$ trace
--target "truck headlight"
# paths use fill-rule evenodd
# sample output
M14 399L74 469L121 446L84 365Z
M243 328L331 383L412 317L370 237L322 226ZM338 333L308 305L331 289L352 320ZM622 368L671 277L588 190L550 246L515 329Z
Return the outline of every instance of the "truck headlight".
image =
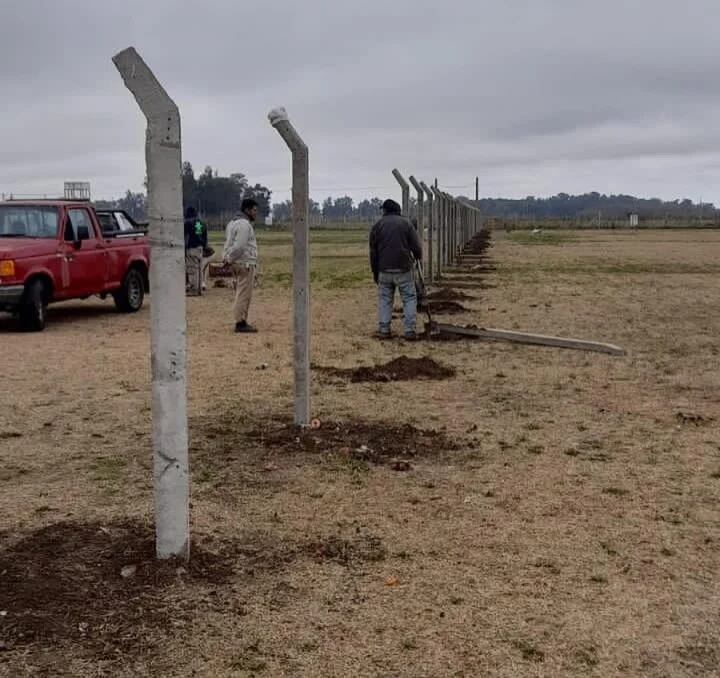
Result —
M15 275L15 262L12 260L0 260L0 278L13 278Z

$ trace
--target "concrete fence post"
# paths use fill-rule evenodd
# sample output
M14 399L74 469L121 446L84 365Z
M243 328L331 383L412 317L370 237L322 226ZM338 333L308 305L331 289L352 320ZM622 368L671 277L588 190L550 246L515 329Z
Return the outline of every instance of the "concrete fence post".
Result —
M422 268L425 277L428 273L428 241L425 222L424 199L425 195L422 187L415 177L411 175L409 181L415 189L417 194L417 215L418 235L422 244L423 252L423 257Z
M152 418L154 461L154 484L157 557L161 559L176 557L188 559L190 549L189 520L189 476L186 379L186 315L181 140L180 111L134 48L129 48L112 57L114 63L147 120L146 141L146 156L148 191L148 231L151 250L150 287L152 296L151 313Z
M294 311L294 421L297 426L307 426L310 422L310 259L309 232L309 155L307 146L292 125L284 108L272 109L268 116L271 124L279 133L290 149L292 156L292 212L293 234L293 289Z
M430 189L434 192L436 207L436 211L438 219L437 238L437 245L436 249L437 255L436 277L439 279L442 275L444 268L444 245L446 229L446 208L444 194L434 186Z
M427 252L426 256L428 281L432 282L435 278L434 251L434 240L437 229L437 222L435 212L435 207L434 194L424 182L419 182L426 196L428 208L427 212L428 216L427 235Z
M446 237L444 245L445 249L444 263L446 267L450 267L452 260L452 245L454 230L454 209L452 195L445 193L445 199L447 210L447 220Z
M409 208L409 185L397 168L391 172L401 187L402 195L402 212L405 217L410 217Z

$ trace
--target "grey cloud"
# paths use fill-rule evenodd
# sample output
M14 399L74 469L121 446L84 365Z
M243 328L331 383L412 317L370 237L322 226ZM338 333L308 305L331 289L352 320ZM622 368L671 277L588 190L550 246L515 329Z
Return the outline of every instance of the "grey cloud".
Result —
M697 193L720 202L720 92L714 85L720 53L715 34L716 1L614 0L600 4L567 0L508 1L450 0L444 3L370 0L360 4L281 0L249 8L231 0L213 0L189 6L179 1L101 3L88 0L9 0L3 6L0 27L0 79L4 114L0 126L0 191L51 192L67 178L90 178L98 195L110 195L141 186L144 169L142 119L109 60L113 53L134 43L182 108L185 157L198 165L211 164L226 172L240 170L286 197L290 181L288 153L264 118L270 106L285 104L311 147L312 184L320 189L337 188L354 196L396 190L388 172L395 165L430 179L437 175L447 185L469 186L479 173L486 191L509 196L618 187L620 191L667 197Z

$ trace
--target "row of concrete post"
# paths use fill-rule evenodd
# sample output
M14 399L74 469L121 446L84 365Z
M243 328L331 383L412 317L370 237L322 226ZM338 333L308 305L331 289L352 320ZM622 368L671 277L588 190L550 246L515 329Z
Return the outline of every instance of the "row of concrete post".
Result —
M190 548L189 519L189 492L190 488L187 410L185 265L183 218L181 124L179 109L135 49L129 48L114 56L113 61L146 118L146 158L148 185L149 238L151 249L150 283L152 292L151 319L152 404L156 535L156 553L159 558L189 558ZM292 155L293 193L293 257L295 424L306 427L310 421L310 267L308 222L309 184L308 148L290 122L285 109L279 108L269 112L270 122L287 144Z
M184 290L184 260L181 128L179 109L136 51L129 48L113 57L115 64L147 120L146 141L149 232L152 262L150 280L153 298L151 308L152 403L157 557L189 557L189 478L186 354L186 310ZM310 419L310 319L308 210L309 200L309 173L308 148L290 122L284 108L272 110L268 118L291 150L293 175L293 252L295 425L308 426ZM482 228L478 210L446 193L410 177L410 182L417 193L417 226L425 253L423 267L427 281L435 281L454 263L465 245ZM403 213L409 217L410 185L397 169L392 172L401 187Z
M446 269L452 267L465 246L483 227L480 212L476 207L439 189L436 181L434 186L430 186L410 175L408 183L399 170L393 169L393 175L401 188L403 215L410 217L410 184L415 189L417 196L415 215L419 234L424 250L423 275L428 282L439 280Z

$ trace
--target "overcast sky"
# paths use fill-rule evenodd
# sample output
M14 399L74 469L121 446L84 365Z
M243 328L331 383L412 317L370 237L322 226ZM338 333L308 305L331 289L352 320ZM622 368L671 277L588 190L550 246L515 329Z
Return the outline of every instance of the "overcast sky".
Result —
M224 174L239 171L273 189L273 201L289 197L290 153L267 121L268 109L283 104L310 147L312 197L348 194L355 198L399 193L390 173L395 166L428 182L437 176L441 185L455 194L471 194L475 176L479 174L481 195L517 197L596 191L720 202L720 2L716 0L413 0L274 0L270 2L147 0L3 0L0 6L0 80L2 97L0 133L0 192L59 194L64 180L91 180L94 197L110 197L141 188L144 175L144 120L110 59L125 46L135 46L179 105L183 127L183 156L199 170L208 163Z

